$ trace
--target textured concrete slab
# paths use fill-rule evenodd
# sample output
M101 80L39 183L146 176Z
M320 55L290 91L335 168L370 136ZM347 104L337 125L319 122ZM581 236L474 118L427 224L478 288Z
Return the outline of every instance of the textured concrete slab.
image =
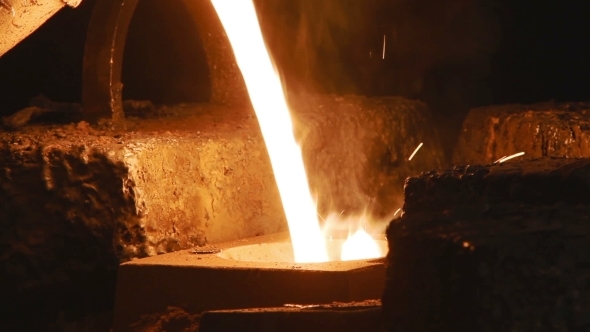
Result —
M182 308L188 312L197 313L209 310L280 306L291 303L308 304L360 301L380 298L385 280L383 260L356 261L300 264L287 262L256 262L225 259L216 253L194 254L189 249L178 252L136 260L122 264L119 269L115 306L114 325L115 331L126 331L144 315L164 311L170 306ZM221 251L239 246L288 241L288 235L284 233L253 238L222 244L216 247Z

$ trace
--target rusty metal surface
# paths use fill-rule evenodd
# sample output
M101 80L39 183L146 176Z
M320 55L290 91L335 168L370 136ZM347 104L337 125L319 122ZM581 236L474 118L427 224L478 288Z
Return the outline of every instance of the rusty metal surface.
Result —
M73 7L77 7L82 0L0 0L0 56L1 56L37 29L47 20L63 7L67 5Z
M82 99L87 120L94 122L100 118L111 118L115 124L122 123L124 118L121 97L125 82L121 82L121 71L124 53L125 42L130 22L139 0L106 0L97 2L89 26L84 59L83 94ZM220 22L210 2L205 0L194 1L182 0L193 20L194 26L203 42L208 64L212 89L210 99L211 103L230 105L244 105L249 101L243 80L237 66L228 40L223 30ZM166 6L166 2L161 2L156 5Z
M83 92L82 97L86 119L94 122L100 118L112 118L114 122L123 119L121 71L124 47L127 32L130 21L139 0L103 0L96 3L89 25L85 50L83 76Z
M386 286L382 300L385 329L391 331L590 331L590 274L587 269L590 264L590 207L589 200L590 158L544 158L536 160L509 161L501 165L458 167L444 171L426 173L408 180L405 195L407 209L401 219L388 227L389 250Z

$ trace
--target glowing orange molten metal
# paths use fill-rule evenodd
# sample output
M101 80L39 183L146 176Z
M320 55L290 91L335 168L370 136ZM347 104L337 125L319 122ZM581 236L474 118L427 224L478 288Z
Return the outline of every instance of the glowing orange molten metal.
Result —
M311 196L300 148L294 137L290 114L279 77L265 45L252 0L212 0L213 5L223 25L233 49L237 63L241 71L264 138L288 223L296 262L323 262L328 260L325 241L319 226L315 203ZM343 260L380 257L376 242L361 228L353 237L349 238L343 246L343 252L347 252ZM363 250L369 249L368 253Z
M317 217L315 205L310 192L300 149L293 136L293 128L289 111L280 80L266 48L259 25L254 6L251 0L211 0L229 38L239 67L244 78L268 151L288 223L296 262L321 262L329 260Z

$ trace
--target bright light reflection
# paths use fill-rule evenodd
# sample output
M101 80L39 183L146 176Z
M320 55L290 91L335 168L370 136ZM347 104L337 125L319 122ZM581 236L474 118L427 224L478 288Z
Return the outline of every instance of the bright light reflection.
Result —
M408 160L411 161L414 156L415 156L418 151L423 145L423 143L420 143L417 147L413 152L411 155Z
M369 259L378 258L382 256L378 245L376 241L365 231L361 228L345 241L342 246L341 256L341 260L345 261L363 259Z

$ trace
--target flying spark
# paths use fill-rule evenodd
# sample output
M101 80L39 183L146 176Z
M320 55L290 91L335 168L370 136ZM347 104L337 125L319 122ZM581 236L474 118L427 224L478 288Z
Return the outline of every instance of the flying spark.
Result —
M386 58L385 57L386 47L386 35L383 35L383 42L382 55L382 59Z
M514 158L519 157L525 154L525 152L520 152L509 156L505 156L501 158L494 162L495 163L502 163L506 161Z
M411 155L408 160L411 161L412 159L418 151L423 145L423 143L420 143L418 146Z

